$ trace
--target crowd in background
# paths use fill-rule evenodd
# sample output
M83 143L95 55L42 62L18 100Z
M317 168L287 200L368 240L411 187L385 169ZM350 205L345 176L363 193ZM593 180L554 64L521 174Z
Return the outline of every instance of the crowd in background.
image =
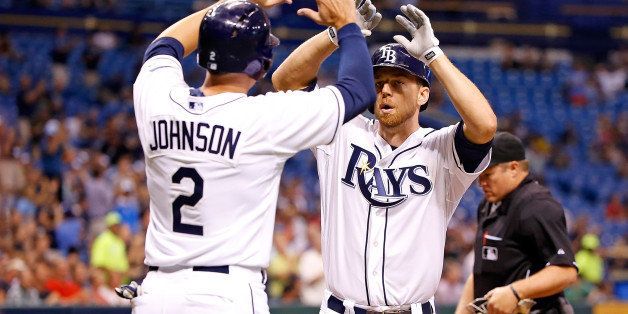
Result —
M0 32L0 305L11 306L68 305L129 305L128 301L118 298L112 289L121 283L142 278L146 271L143 261L144 236L149 216L149 199L145 182L144 161L133 115L131 76L102 74L107 52L115 51L131 55L130 73L137 73L147 40L135 33L122 37L106 30L77 35L60 28L54 36L54 45L47 51L39 51L48 66L44 69L25 70L33 59L12 42L13 32ZM315 306L320 304L324 283L320 245L320 220L315 161L309 152L302 152L287 163L280 190L268 287L271 305L299 303ZM581 281L567 292L572 301L595 303L615 298L610 278L627 268L628 233L608 245L600 245L601 232L587 215L574 216L567 210L570 231L581 272ZM573 106L594 106L599 102L626 93L626 73L628 58L625 51L609 55L607 61L591 65L576 59L564 90L565 99ZM441 304L457 303L465 279L471 271L476 217L464 214L454 216L448 229L442 280L436 295L436 302ZM570 161L569 147L582 141L570 125L556 142L529 128L518 114L499 117L501 130L507 130L525 139L533 173L542 179L547 167L568 169ZM596 127L595 141L588 144L591 158L612 166L623 181L628 177L626 157L628 146L628 112L624 112L614 119L601 115L590 120ZM506 45L502 65L505 71L552 71L552 66L531 47L516 50ZM628 194L618 190L606 202L604 219L625 223L628 218ZM115 8L116 1L30 1L41 5L98 6Z

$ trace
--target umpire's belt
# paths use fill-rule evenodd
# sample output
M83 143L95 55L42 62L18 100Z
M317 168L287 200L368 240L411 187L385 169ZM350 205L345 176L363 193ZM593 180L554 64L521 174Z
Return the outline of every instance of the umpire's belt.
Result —
M229 266L193 266L192 269L193 271L208 272L221 273L225 274L229 274ZM158 271L160 267L156 266L148 266L148 271Z
M369 310L361 308L354 306L353 310L355 314L386 314L390 313L403 314L411 314L413 310L409 309L394 309L382 311ZM343 301L332 295L327 299L327 308L332 310L338 313L345 313L345 307ZM429 314L433 313L431 305L429 301L421 304L422 314Z

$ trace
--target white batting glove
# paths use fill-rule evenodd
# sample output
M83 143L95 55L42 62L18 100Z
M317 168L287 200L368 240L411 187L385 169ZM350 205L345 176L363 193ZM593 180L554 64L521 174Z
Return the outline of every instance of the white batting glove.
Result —
M439 41L435 36L429 19L423 11L412 5L402 5L401 10L405 16L399 15L396 16L396 21L404 27L412 36L411 42L405 37L401 35L397 35L392 38L404 47L411 55L428 65L435 59L444 54L439 45Z
M127 285L122 285L118 287L114 288L115 291L118 296L122 298L128 299L132 299L136 297L141 294L141 286L134 281Z
M372 4L371 0L356 0L357 13L357 19L356 23L361 29L362 34L366 37L370 36L372 34L371 30L375 28L379 23L381 21L382 17L381 13L377 12L376 7ZM328 34L330 39L334 45L339 46L337 34L337 30L333 27L328 27Z

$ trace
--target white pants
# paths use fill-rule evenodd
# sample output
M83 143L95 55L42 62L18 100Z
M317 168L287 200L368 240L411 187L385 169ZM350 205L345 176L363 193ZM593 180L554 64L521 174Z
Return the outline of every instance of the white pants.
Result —
M132 300L132 313L141 314L173 313L177 314L196 313L242 313L265 314L270 312L265 291L264 279L260 269L252 269L234 266L230 266L229 274L195 271L190 268L176 270L160 268L156 271L149 271L142 284L140 295Z

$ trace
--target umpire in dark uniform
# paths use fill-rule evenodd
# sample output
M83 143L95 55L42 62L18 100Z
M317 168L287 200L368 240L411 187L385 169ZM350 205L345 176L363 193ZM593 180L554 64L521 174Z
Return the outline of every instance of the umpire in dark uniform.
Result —
M525 308L533 304L530 313L574 313L564 296L562 291L577 280L577 270L571 245L567 234L565 217L563 209L546 188L542 186L530 176L524 148L521 140L509 133L501 132L495 136L492 145L491 161L488 168L477 178L485 196L478 209L478 227L475 244L475 256L473 274L469 276L456 311L457 314L477 312L500 313L524 313L528 312ZM478 298L485 298L474 303L480 306L473 309L468 304Z

